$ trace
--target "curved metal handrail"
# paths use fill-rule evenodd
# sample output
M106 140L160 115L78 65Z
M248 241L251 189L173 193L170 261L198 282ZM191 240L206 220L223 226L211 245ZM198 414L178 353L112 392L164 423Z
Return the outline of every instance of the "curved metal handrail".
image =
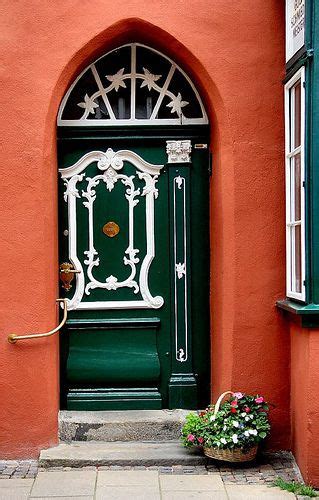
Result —
M63 317L60 323L57 327L50 331L45 333L37 334L31 334L27 335L19 336L15 334L10 334L8 337L8 342L12 344L14 344L19 340L31 339L38 338L42 338L51 336L60 330L64 325L67 319L67 299L56 299L56 302L64 302L63 311L64 312Z

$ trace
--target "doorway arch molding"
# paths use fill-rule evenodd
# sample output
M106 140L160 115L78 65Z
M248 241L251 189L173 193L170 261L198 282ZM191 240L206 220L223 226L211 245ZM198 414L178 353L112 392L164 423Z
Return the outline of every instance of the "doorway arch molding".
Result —
M227 297L228 323L234 325L234 320L230 318L229 311L233 310L234 298L231 292L235 278L235 267L232 257L235 253L235 216L234 169L233 148L234 142L229 111L215 82L202 63L187 47L162 28L138 18L128 18L120 21L108 27L79 48L66 63L53 87L46 117L43 150L43 156L46 164L50 169L50 176L52 183L52 192L56 190L57 166L56 143L56 123L58 111L63 97L74 80L91 62L119 46L134 41L153 47L169 57L184 69L196 87L203 101L211 127L211 146L214 152L214 181L211 186L211 223L214 227L214 236L220 243L219 248L212 251L212 274L211 288L220 288L222 297L214 301L214 308L222 311ZM213 339L214 351L229 357L229 346L235 328L231 327L224 340L221 315L214 314L211 330L220 332L220 338ZM223 384L228 384L229 376L225 372L215 388L216 393ZM213 362L213 376L215 383L219 363ZM43 189L48 190L47 179L43 178ZM57 215L52 224L52 228L57 228ZM226 255L223 250L227 242L227 250ZM57 239L54 258L57 255ZM214 219L218 210L218 220ZM224 202L223 197L224 190L226 195Z

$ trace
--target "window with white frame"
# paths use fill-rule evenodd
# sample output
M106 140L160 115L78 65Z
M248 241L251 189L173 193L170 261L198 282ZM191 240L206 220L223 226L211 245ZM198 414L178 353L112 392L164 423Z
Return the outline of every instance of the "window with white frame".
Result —
M305 300L305 234L304 213L305 209L304 194L304 149L305 109L304 68L301 68L288 82L285 86L285 152L286 174L286 248L287 270L287 296L293 298L301 300Z

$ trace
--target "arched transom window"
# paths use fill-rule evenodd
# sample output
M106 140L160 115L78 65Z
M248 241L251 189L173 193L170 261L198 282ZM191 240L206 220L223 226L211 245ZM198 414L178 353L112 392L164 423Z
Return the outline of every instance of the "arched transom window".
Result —
M195 87L187 74L170 59L157 51L141 44L132 43L113 50L100 58L86 68L73 83L66 94L60 106L58 117L58 126L89 126L126 125L146 125L208 124L208 119L203 104Z

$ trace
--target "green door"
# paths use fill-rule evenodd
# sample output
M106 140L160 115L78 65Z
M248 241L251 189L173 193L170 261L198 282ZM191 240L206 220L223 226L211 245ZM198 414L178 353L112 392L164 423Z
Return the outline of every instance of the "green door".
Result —
M151 136L109 134L98 132L95 135L69 131L60 134L59 149L60 265L69 264L77 273L60 273L60 278L74 276L70 289L67 281L61 281L61 296L68 298L68 321L61 337L62 405L68 409L88 409L93 410L118 409L198 408L209 402L209 214L208 198L209 187L208 148L202 147L207 137L189 133L177 141L172 134L155 134ZM175 149L182 146L190 151L181 160Z

